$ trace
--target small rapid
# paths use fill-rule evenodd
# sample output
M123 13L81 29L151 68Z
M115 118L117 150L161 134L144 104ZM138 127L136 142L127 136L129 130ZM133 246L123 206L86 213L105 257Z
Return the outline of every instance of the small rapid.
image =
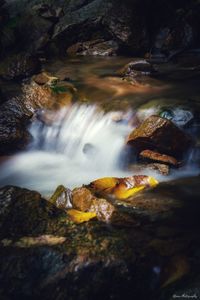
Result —
M132 129L127 122L117 122L113 121L113 113L109 113L105 114L94 105L80 105L76 104L68 108L64 108L57 112L40 112L40 116L33 122L30 128L30 132L33 138L25 152L20 153L4 164L0 177L1 185L6 184L12 184L37 190L48 195L60 184L72 188L86 184L95 179L106 176L117 176L121 177L130 175L130 172L123 171L119 163L124 146L124 142L127 135Z
M129 154L126 152L125 143L126 138L133 128L129 121L133 115L131 111L127 113L119 120L118 118L123 113L119 112L114 112L104 113L97 105L85 105L75 104L69 107L65 107L58 111L40 111L30 127L30 132L32 136L32 141L24 151L14 156L1 166L0 182L1 186L9 184L36 190L47 196L51 194L58 185L62 184L71 189L88 183L98 178L111 176L118 177L124 177L132 175L140 174L140 171L135 172L125 168L125 160ZM144 169L141 174L154 176L160 181L169 180L175 178L195 175L199 175L199 170L193 160L200 154L192 150L188 158L188 162L184 167L177 170L172 170L170 176L163 176L151 170Z

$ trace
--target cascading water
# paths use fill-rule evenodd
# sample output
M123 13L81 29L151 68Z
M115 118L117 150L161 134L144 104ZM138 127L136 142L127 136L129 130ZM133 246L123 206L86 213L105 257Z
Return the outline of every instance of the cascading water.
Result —
M95 106L79 105L75 105L69 108L64 108L58 112L46 112L39 118L46 118L46 121L35 120L32 124L30 130L33 140L26 151L16 156L4 165L0 178L1 184L13 184L34 189L46 194L51 193L60 183L70 188L80 186L100 177L107 176L126 176L131 174L120 169L119 164L119 158L123 148L125 138L131 129L127 123L113 122L111 113L105 114Z
M69 188L77 187L99 178L106 176L122 177L134 175L132 171L125 171L122 167L125 142L126 136L130 133L133 128L129 125L128 120L131 116L132 112L127 114L124 122L117 122L113 120L116 116L113 112L105 114L97 106L91 105L79 105L77 104L67 108L64 108L57 112L47 111L41 111L36 120L31 124L30 131L33 137L32 142L25 151L15 156L7 162L1 167L0 182L1 186L10 184L37 190L46 195L50 195L58 185L62 184ZM167 178L149 170L143 170L142 174L155 176L159 181L168 180L173 178L199 174L199 169L193 161L198 153L196 153L193 149L185 167L178 170L174 170Z

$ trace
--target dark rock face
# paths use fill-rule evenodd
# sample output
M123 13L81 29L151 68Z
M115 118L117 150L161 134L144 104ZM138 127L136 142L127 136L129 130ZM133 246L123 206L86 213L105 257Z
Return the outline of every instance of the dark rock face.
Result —
M32 114L26 107L23 102L23 99L18 98L14 98L8 101L1 105L0 118L0 154L6 154L14 152L17 150L23 149L31 138L26 128L27 123L30 118Z
M113 56L117 54L118 49L118 45L117 43L113 41L95 40L96 41L92 41L80 43L73 45L67 49L67 54L70 56L78 55L85 56Z
M182 157L184 153L186 153L193 143L191 138L187 135L181 130L177 127L169 120L162 118L158 116L152 116L147 119L136 129L129 135L128 139L128 143L136 148L139 152L146 149L151 150L157 151L161 153L171 155L177 158Z
M102 39L104 44L110 41L117 44L120 54L142 55L152 49L150 54L154 56L161 56L169 58L177 51L181 51L187 48L199 45L199 17L200 6L198 1L192 0L188 5L188 1L168 1L164 0L160 1L156 0L154 2L147 0L127 0L123 1L115 0L91 0L87 1L79 0L66 1L62 0L41 1L37 0L23 1L14 0L4 4L2 0L0 14L5 16L1 22L1 37L2 51L6 54L15 44L15 51L29 51L29 53L35 53L44 49L48 54L61 53L66 54L66 50L73 45L80 43L87 47L84 43ZM84 53L91 55L95 51L91 50ZM101 49L102 45L95 46Z
M7 80L15 80L22 79L29 76L33 75L36 72L40 70L40 62L36 59L38 58L31 57L31 56L24 53L23 54L15 55L9 57L3 61L0 65L0 77Z
M40 298L53 300L78 299L84 300L89 299L136 299L170 299L174 293L179 292L180 283L189 288L194 276L198 276L200 262L197 253L197 245L199 245L199 200L199 178L191 178L162 184L155 189L143 192L135 197L114 204L116 209L130 211L133 217L137 222L128 227L120 226L109 226L103 222L95 220L77 225L70 221L65 211L58 208L41 197L39 193L15 187L9 186L0 189L0 277L1 281L0 294L2 299L36 299Z

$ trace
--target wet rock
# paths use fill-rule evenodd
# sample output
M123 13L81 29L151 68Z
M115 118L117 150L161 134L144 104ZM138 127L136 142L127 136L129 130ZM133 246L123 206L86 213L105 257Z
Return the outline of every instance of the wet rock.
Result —
M136 176L126 177L125 178L107 177L98 179L90 183L89 188L95 193L97 193L101 195L108 195L112 197L114 197L118 199L126 199L138 193L144 189L148 188L152 188L156 186L158 183L158 181L152 177L144 175L134 175Z
M122 212L118 209L109 201L105 199L94 196L96 195L89 189L84 187L82 188L78 188L73 190L72 195L72 203L74 208L84 212L93 212L95 213L98 220L104 222L109 223L113 225L121 225L126 226L135 225L135 222L133 218L126 213Z
M146 31L144 19L142 13L142 9L138 1L134 1L134 3L126 3L118 2L117 6L115 1L111 0L107 1L103 0L94 0L96 1L83 2L76 5L72 4L66 7L65 14L59 21L55 27L53 38L54 43L59 44L66 44L66 48L79 42L91 41L97 38L103 39L105 42L111 40L115 41L120 47L130 49L136 52L140 49L146 47L147 42L146 35Z
M147 61L148 60L141 59L140 60L136 60L129 63L121 70L120 69L117 73L124 77L125 78L134 78L138 76L147 76L155 74L156 72L152 64Z
M36 72L40 69L40 65L39 61L35 58L29 55L25 54L20 54L18 55L14 55L9 57L3 61L0 65L0 77L7 80L11 80L22 79L31 75Z
M52 203L57 207L61 209L68 209L72 207L72 193L70 189L63 187L65 186L59 185L61 186L58 186L54 193L49 200Z
M0 153L3 154L13 153L17 150L23 149L27 144L30 141L31 137L26 128L28 122L32 115L31 111L27 109L23 102L23 99L19 98L16 98L8 101L1 105L0 118Z
M187 226L190 227L197 226L198 220L199 205L198 200L199 194L199 190L198 183L199 177L187 178L172 181L168 182L160 183L156 188L142 191L134 196L129 198L122 201L117 200L118 204L128 206L133 208L135 216L136 217L147 219L155 222L159 221L165 222L166 219L172 224L176 224L177 228L184 226L186 218L188 223Z
M78 189L74 189L72 195L72 201L73 207L80 210L86 212L84 211L89 211L90 208L92 204L94 198L95 198L91 191L86 188L76 188Z
M174 166L178 166L178 161L173 157L168 155L162 154L159 153L154 151L148 150L144 150L139 154L141 158L158 162Z
M37 299L41 297L45 300L59 299L63 300L67 297L74 299L103 299L107 300L111 298L115 300L134 298L143 300L149 299L168 299L167 295L173 295L184 284L186 290L194 276L198 276L200 261L198 252L199 238L199 178L189 178L161 184L156 189L144 192L131 199L114 204L134 212L134 217L141 221L142 226L122 227L112 226L93 220L86 223L76 225L69 221L65 211L61 210L41 197L39 193L11 186L0 189L0 200L1 204L0 217L0 275L1 279L0 294L3 299ZM163 232L163 227L167 235L157 234L158 230ZM188 278L182 279L186 273Z
M48 81L47 84L42 85L36 84L33 80L32 82L23 86L23 95L24 101L26 105L30 110L34 112L36 109L40 108L55 109L55 110L67 105L70 105L73 97L73 93L75 93L69 90L68 86L50 85ZM51 83L52 78L50 78L50 83Z
M166 176L169 175L170 171L169 166L165 165L166 164L156 163L150 163L152 164L147 164L146 166L148 169L156 171L162 175Z
M170 121L166 119L162 118L158 116L152 116L147 119L137 128L129 135L128 140L128 144L132 145L136 150L140 152L147 149L173 156L176 158L181 158L188 150L192 146L193 142L190 136L186 134L177 127Z
M38 84L39 85L50 85L55 84L58 80L58 78L50 75L51 74L45 73L47 72L43 72L41 73L40 73L34 76L33 78L34 82Z
M113 215L116 211L113 205L106 200L104 199L100 199L95 197L89 189L82 187L84 188L78 188L74 190L73 189L72 197L72 201L73 207L80 210L84 212L95 212L97 216L97 218L101 221L108 222L112 223L112 219Z
M69 47L67 50L67 54L71 56L75 55L88 56L113 56L117 54L118 46L116 42L112 41L97 40L95 41L91 41L80 43L78 43Z
M150 170L156 171L157 172L162 175L166 176L169 175L170 171L170 169L168 165L159 163L138 163L134 165L130 165L128 169L134 173L141 174L148 172Z
M6 186L0 190L0 200L1 204L0 217L0 229L1 234L0 235L1 239L4 238L9 238L26 235L42 234L49 231L52 232L53 228L58 230L58 223L56 226L56 221L58 221L60 217L64 216L63 211L59 210L52 204L43 199L39 193L15 187L10 186Z

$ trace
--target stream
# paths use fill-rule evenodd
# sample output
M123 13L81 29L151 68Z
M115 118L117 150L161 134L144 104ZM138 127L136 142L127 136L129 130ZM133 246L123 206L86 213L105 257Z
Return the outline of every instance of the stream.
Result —
M195 103L198 110L198 97L200 90L200 86L196 84L196 80L186 78L175 80L168 77L163 79L157 78L142 77L137 84L131 84L116 76L116 71L131 60L127 58L78 58L74 59L51 61L44 64L43 69L64 80L68 78L78 91L78 101L71 105L64 106L58 110L51 112L43 110L42 114L49 113L53 118L52 124L45 124L38 118L34 119L29 129L33 138L26 150L11 157L1 164L0 185L15 185L40 191L43 195L51 195L58 185L62 184L69 188L73 188L105 176L124 177L136 174L127 167L127 157L131 155L125 145L125 141L129 133L142 121L148 116L161 113L172 120L175 124L196 137L198 133L198 122L194 121L191 126L187 126L197 113L193 108ZM160 181L186 176L199 174L199 167L196 162L199 156L199 151L195 148L189 155L185 167L178 170L172 170L170 176L166 177L152 171L141 171L141 174L154 176ZM134 154L131 159L132 164L134 161ZM161 68L171 68L167 66Z

